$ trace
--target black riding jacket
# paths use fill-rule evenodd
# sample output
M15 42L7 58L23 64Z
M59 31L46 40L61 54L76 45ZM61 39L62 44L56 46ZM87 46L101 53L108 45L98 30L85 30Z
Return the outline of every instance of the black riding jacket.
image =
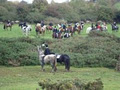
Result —
M50 53L50 49L48 48L46 48L44 52L44 55L49 55Z

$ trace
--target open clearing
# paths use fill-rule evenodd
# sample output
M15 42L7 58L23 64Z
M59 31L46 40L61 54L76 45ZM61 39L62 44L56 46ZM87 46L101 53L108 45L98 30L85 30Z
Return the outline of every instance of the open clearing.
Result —
M45 66L46 71L44 72L43 73L40 69L40 66L31 66L15 67L7 67L1 66L0 69L0 90L35 90L37 88L41 88L38 86L38 82L41 80L46 79L50 79L55 81L56 80L60 80L73 79L78 78L86 82L100 78L101 78L102 81L104 85L104 90L119 90L120 88L120 73L115 71L116 70L105 68L77 68L71 67L71 71L69 72L65 72L63 66L58 66L58 70L55 74L50 72L51 68L50 66Z

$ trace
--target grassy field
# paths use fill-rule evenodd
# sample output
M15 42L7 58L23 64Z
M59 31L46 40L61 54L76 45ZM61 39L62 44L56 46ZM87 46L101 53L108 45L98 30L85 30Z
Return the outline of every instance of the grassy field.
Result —
M50 72L51 67L47 66L46 67L46 72L42 72L40 69L40 66L32 66L14 67L8 67L0 66L0 90L36 90L36 88L41 88L38 86L38 82L42 79L51 79L55 81L56 80L60 80L71 79L78 78L82 80L87 82L93 80L100 78L101 78L104 84L104 90L120 90L120 73L115 71L114 69L102 68L76 68L72 67L70 72L65 72L63 66L59 66L58 69L58 70L55 74L51 73ZM7 31L3 30L3 25L0 25L0 37L13 38L21 37L25 37L22 32L19 26L17 25L13 25L12 31ZM41 36L37 37L35 31L35 25L32 25L33 30L32 31L29 36L29 37L34 38L40 38L38 39L45 38L51 38L52 40L51 34L53 33L47 31L46 34ZM119 37L120 37L120 31L116 32L112 32L111 27L112 26L108 25L108 31L106 31L112 34L114 34ZM86 31L85 31L88 26L91 26L87 24L84 29L81 33L80 35L83 37L87 36ZM74 35L77 36L78 34Z
M101 78L101 79L104 84L104 90L120 90L120 73L113 70L114 69L102 68L75 68L71 67L71 71L69 72L65 72L63 66L59 66L58 69L58 71L54 74L50 72L51 68L52 67L47 66L45 67L46 71L44 72L43 73L40 69L40 66L32 66L16 67L5 67L1 66L0 69L0 90L36 90L36 88L41 88L38 86L38 82L41 80L46 79L50 79L55 81L56 80L60 80L73 79L78 78L86 82L91 81L96 79Z
M0 37L10 37L8 38L13 37L25 37L22 32L21 28L16 24L17 25L13 25L12 30L11 32L8 28L8 31L3 29L3 25L1 23L0 28ZM35 31L35 25L32 25L32 31L30 33L29 37L34 38L36 38L37 37ZM114 34L119 37L120 37L120 30L117 32L112 32L110 24L108 24L108 31L106 31L112 34ZM52 32L48 32L48 30L45 35L42 35L38 37L40 38L52 38ZM87 36L86 32L86 28L90 26L90 24L85 24L84 29L81 33L80 35L84 37L85 36ZM75 36L79 35L77 34L77 32Z

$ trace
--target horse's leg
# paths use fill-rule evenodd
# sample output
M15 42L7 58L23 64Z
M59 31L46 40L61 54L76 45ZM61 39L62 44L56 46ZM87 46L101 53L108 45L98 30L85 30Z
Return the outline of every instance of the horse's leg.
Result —
M6 28L8 32L8 27L6 27Z
M43 32L43 35L45 35L45 29Z
M52 67L52 71L50 72L55 72L57 70L56 66L56 62L58 61L54 60L52 63L52 61L50 62Z
M25 36L28 36L28 32L27 29L25 34L27 35Z
M45 71L44 66L45 64L43 59L41 62L41 67L42 71Z
M10 32L12 30L12 26L10 26Z
M67 68L67 63L68 62L64 61L65 66L65 70L68 71Z
M54 64L55 63L51 62L50 61L52 69L51 72L54 72Z
M67 60L64 60L65 66L65 70L68 71L69 71L70 67L70 64L69 59L65 59Z

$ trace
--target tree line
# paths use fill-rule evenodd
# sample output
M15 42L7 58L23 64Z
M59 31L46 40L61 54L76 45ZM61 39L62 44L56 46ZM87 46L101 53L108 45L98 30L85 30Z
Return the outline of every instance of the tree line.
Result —
M32 23L38 22L42 20L50 22L58 22L63 21L72 22L76 22L81 20L85 21L87 20L94 21L103 20L101 21L111 22L113 21L120 22L120 0L72 0L69 2L59 3L55 3L54 0L52 0L51 4L48 4L47 0L32 0L34 1L30 4L24 1L18 2L12 2L5 0L0 0L0 21L12 20L13 21L17 20L22 21L26 21Z

